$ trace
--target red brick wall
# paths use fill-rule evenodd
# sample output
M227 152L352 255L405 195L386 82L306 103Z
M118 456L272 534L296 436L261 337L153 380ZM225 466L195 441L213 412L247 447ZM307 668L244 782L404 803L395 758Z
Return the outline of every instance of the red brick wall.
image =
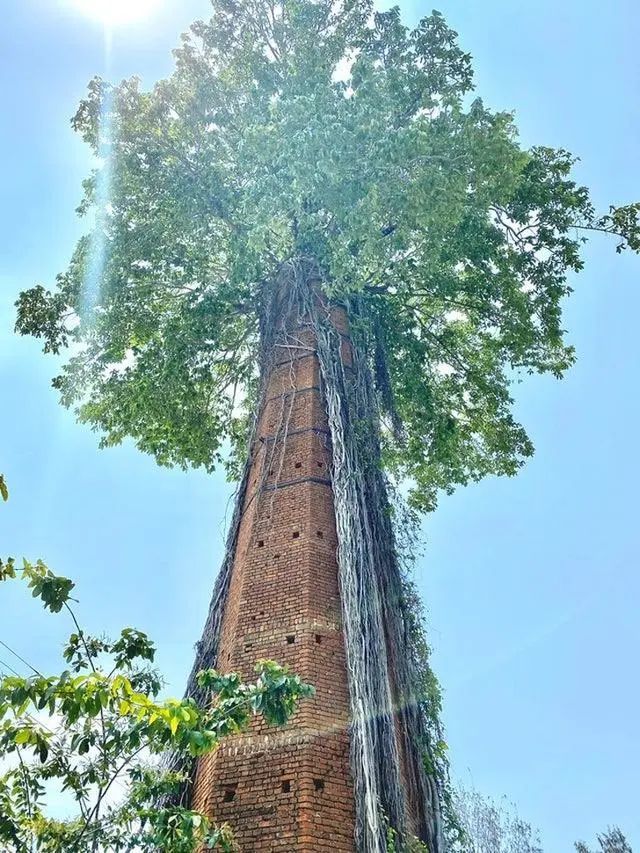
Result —
M292 721L282 729L269 728L257 717L246 734L226 740L216 753L199 760L194 787L194 807L203 810L217 822L230 822L242 853L278 851L352 853L354 828L353 798L349 765L348 719L349 702L338 585L335 520L330 473L331 451L314 340L307 328L298 329L296 348L276 347L277 358L268 383L265 407L261 413L228 599L222 629L217 668L237 671L251 679L256 659L269 658L285 664L316 688L316 697L303 702ZM346 317L341 309L331 310L338 331L347 333ZM344 338L343 359L350 363L349 342ZM278 438L286 424L286 438Z

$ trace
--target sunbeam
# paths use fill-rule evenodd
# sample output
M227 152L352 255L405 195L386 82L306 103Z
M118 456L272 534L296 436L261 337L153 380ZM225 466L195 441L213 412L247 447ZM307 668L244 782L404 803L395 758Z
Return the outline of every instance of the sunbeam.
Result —
M112 166L111 133L111 97L108 91L103 100L100 117L98 154L99 164L96 171L95 204L95 223L90 240L84 278L80 313L84 322L92 323L95 310L100 300L101 286L108 258L108 220L111 214L110 202L111 194Z

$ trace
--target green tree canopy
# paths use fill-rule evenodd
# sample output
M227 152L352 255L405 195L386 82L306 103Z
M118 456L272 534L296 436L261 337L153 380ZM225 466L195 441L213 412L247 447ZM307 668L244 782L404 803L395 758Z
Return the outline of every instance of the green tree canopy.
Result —
M64 403L102 434L103 445L116 444L128 436L163 465L215 467L226 441L243 435L243 413L254 402L264 285L286 260L310 256L319 263L330 296L359 302L355 333L363 341L377 380L387 469L414 481L417 506L432 507L437 492L491 473L513 474L533 450L527 434L512 416L510 385L519 372L541 372L561 376L575 358L562 329L561 305L571 288L567 275L581 268L580 247L587 230L617 233L619 249L640 247L637 204L596 215L586 190L570 177L574 159L566 150L521 147L511 113L492 111L472 95L471 61L437 11L408 30L396 9L374 13L371 0L216 0L211 21L195 23L177 51L175 72L146 93L135 78L116 86L95 78L72 123L98 158L79 209L92 223L53 290L38 286L20 295L17 330L43 337L46 352L69 347L69 359L54 382Z

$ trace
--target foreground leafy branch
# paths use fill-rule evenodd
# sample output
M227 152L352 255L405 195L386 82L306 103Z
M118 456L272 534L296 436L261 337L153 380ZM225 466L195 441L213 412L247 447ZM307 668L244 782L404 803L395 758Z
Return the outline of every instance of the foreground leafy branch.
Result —
M0 680L0 762L6 760L10 768L0 775L0 849L44 853L108 850L168 850L185 853L205 847L225 851L235 850L228 826L213 827L203 814L178 806L157 806L185 780L180 774L166 769L158 759L169 749L181 755L197 756L213 751L223 737L242 731L255 713L261 713L269 723L283 725L292 714L300 698L310 696L314 690L278 664L263 660L256 665L256 682L246 684L237 673L222 675L211 669L198 675L200 685L210 691L214 701L202 710L192 699L159 699L162 682L151 666L156 649L145 633L126 627L116 640L90 635L80 628L73 607L73 581L54 574L42 561L24 561L19 569L12 558L0 561L0 581L21 579L49 612L68 611L75 628L62 652L68 668L58 675L45 675L34 669L32 675L6 674ZM46 801L53 791L62 797L72 816L60 821L48 815Z

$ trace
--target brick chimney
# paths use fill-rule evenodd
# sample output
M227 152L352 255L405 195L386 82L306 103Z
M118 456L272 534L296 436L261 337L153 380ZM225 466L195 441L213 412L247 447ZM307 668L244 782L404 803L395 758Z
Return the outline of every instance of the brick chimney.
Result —
M199 759L191 804L218 823L229 822L242 853L281 851L289 853L351 853L354 849L354 807L349 762L349 697L338 583L337 546L331 473L331 447L315 341L310 327L296 317L295 324L277 336L251 459L249 480L223 620L217 662L219 671L238 671L249 680L256 661L265 657L290 666L291 670L316 687L316 697L303 702L293 719L283 729L274 729L256 717L247 733L227 739L214 754ZM348 369L351 353L345 310L335 307L331 312L334 325L343 338L343 361Z

